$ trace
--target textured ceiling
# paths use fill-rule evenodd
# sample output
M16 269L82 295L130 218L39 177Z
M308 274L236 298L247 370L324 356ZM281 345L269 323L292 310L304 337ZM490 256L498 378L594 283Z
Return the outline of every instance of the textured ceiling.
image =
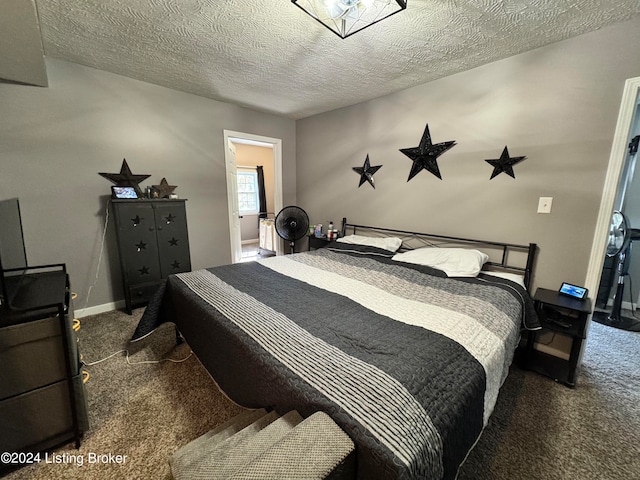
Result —
M632 18L640 15L640 0L409 0L407 9L343 41L287 0L35 0L39 14L45 55L85 65L178 90L295 118L300 118L360 102L465 70Z

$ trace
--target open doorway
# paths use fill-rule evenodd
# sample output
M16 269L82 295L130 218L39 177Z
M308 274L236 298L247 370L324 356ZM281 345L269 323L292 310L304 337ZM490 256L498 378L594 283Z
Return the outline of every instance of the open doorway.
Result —
M224 130L226 150L225 157L226 167L231 251L233 263L251 260L261 255L282 254L281 243L274 234L274 229L268 229L268 219L273 219L282 206L282 153L281 140L250 134ZM262 203L260 198L263 192Z
M632 280L639 279L636 283L640 284L640 259L637 252L632 259L630 253L633 241L626 239L629 246L628 253L614 256L612 247L614 236L619 236L619 229L613 227L612 219L614 211L624 212L625 222L625 229L630 234L632 229L640 228L640 175L634 167L637 153L634 149L634 138L640 134L640 77L626 82L608 168L591 254L586 285L596 295L596 310L601 312L609 310L603 318L602 313L597 313L594 318L613 320L609 324L620 325L617 319L621 307L633 311L637 305L638 287Z

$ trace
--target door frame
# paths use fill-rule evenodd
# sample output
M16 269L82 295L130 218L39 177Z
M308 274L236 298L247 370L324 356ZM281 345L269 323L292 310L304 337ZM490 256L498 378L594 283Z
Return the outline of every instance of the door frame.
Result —
M603 268L607 243L607 239L617 190L628 152L628 145L640 94L640 76L626 80L621 103L619 113L602 194L600 207L594 234L585 285L593 294L597 292Z
M237 195L237 186L231 183L231 174L233 170L237 171L236 165L231 160L228 145L231 143L251 143L271 147L273 151L274 171L274 208L275 212L279 212L283 207L282 155L282 140L275 138L229 130L223 130L225 153L225 160L228 204L230 243L232 259L232 263L237 263L242 259L237 256L238 249L234 248L234 245L241 245L240 229L234 228L234 222L239 221L232 207L233 195ZM282 242L278 241L276 244L276 254L280 256L283 252Z

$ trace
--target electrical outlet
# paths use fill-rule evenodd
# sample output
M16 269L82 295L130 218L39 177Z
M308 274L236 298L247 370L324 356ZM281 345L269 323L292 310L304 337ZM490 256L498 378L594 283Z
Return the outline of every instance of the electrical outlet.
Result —
M540 197L539 200L538 208L537 213L543 213L547 214L551 213L551 210L553 198L551 197Z

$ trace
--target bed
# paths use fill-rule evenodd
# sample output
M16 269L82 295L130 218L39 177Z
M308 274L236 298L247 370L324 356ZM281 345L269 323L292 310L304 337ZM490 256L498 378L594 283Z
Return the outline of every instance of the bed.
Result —
M493 410L499 390L508 373L522 331L540 329L527 288L531 279L537 245L519 245L466 239L349 224L344 219L341 240L318 250L172 275L163 284L146 309L132 340L142 340L163 322L173 322L222 390L234 401L248 408L268 407L282 412L296 410L305 416L324 410L356 443L358 479L452 479L478 439ZM452 271L422 257L450 251L481 252L480 272Z

